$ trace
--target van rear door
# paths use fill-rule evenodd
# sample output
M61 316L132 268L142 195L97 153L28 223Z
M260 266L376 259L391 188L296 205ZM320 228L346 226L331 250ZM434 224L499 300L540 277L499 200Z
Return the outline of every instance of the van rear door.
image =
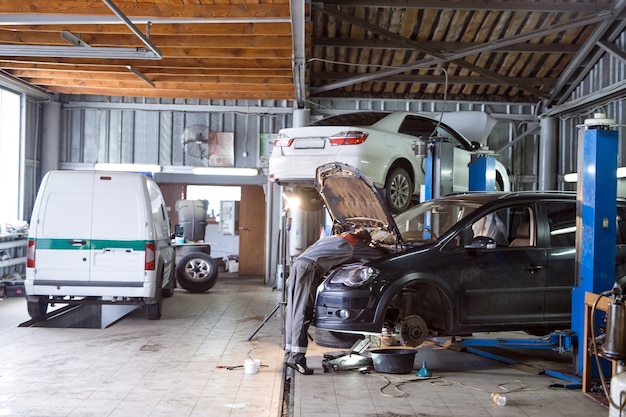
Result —
M89 271L91 260L91 255L89 251L91 227L92 197L91 191L92 175L77 175L70 173L59 172L49 177L45 185L46 189L45 200L41 202L38 215L35 219L36 241L36 274L35 279L38 285L46 285L45 281L53 281L55 285L60 285L66 281L71 281L73 286L80 282L87 283L89 279Z
M97 282L115 282L117 286L142 287L145 279L145 254L147 225L146 210L146 191L142 178L138 175L128 175L120 173L96 173L94 180L93 208L92 209L93 221L91 226L93 263L91 269L91 280L93 286Z

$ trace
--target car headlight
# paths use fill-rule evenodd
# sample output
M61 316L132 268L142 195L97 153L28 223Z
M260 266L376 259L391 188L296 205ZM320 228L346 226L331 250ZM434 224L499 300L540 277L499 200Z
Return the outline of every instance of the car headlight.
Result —
M335 274L331 278L329 282L333 284L342 284L349 287L355 287L360 286L370 281L379 275L380 271L375 268L367 266L361 266L353 268L344 268L337 270Z

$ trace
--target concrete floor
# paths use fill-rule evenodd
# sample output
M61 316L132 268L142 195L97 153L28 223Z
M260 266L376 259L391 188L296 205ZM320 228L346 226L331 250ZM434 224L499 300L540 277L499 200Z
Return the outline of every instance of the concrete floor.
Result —
M251 416L278 416L281 408L283 352L280 345L281 331L278 320L264 326L251 342L246 339L280 300L281 294L263 285L262 278L223 274L213 289L203 294L192 294L178 288L173 298L165 299L162 320L148 321L142 311L137 310L106 329L60 328L20 328L19 324L29 319L24 298L8 298L0 302L0 416L77 417L116 417ZM261 360L262 367L258 374L245 374L243 368L228 369L217 366L240 366L250 357Z
M307 360L316 373L310 376L287 373L289 378L285 384L280 314L274 314L251 340L246 340L281 300L281 293L263 285L261 278L222 273L215 287L205 294L194 294L178 289L173 298L165 300L163 318L158 321L148 321L139 309L104 329L17 327L28 319L24 298L8 298L0 302L0 416L75 417L206 416L339 417L471 416L607 416L608 408L576 390L549 387L566 382L543 375L536 375L478 355L446 349L430 342L418 348L415 363L416 372L425 360L435 379L415 380L415 374L380 374L372 370L366 375L353 370L323 373L322 363L323 353L338 350L311 345ZM258 374L245 374L241 366L247 358L260 359L262 366ZM506 407L499 407L491 402L490 392L505 392L508 401Z

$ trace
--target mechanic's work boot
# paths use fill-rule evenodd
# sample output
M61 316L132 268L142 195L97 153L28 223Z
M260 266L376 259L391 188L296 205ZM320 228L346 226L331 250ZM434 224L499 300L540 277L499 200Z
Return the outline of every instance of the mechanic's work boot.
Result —
M313 370L307 367L305 355L300 353L294 355L287 360L286 365L291 368L303 375L309 375L313 374Z

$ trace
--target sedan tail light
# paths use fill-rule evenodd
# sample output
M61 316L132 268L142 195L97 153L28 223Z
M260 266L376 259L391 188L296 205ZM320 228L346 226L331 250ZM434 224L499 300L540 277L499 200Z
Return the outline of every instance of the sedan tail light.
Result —
M274 142L274 146L277 147L288 147L292 144L293 140L293 139L284 134L279 134L275 137Z
M369 134L367 132L357 131L347 131L345 132L341 132L328 138L332 146L346 145L355 145L363 143L367 138Z

